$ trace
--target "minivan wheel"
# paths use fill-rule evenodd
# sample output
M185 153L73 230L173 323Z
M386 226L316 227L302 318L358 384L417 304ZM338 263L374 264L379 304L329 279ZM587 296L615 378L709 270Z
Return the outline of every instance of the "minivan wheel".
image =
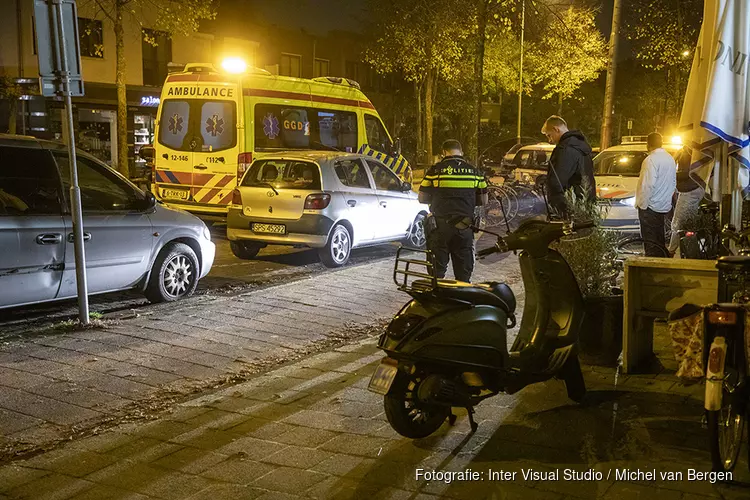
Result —
M343 266L349 260L352 245L351 236L347 228L342 225L337 225L333 230L325 246L319 249L318 252L321 260L325 266L333 268Z
M241 259L248 260L255 258L259 252L262 247L262 245L256 243L244 241L230 241L230 247L233 254L237 257Z
M196 288L199 276L199 268L197 256L191 247L183 243L170 243L163 248L154 263L145 293L146 298L153 303L174 301L192 295Z
M417 215L410 228L407 236L405 242L408 247L418 249L424 249L426 245L426 238L424 228L425 215L421 213Z

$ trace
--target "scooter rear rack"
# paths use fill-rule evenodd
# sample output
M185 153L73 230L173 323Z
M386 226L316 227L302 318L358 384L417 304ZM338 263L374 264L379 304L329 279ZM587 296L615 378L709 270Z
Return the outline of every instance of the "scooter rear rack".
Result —
M434 291L438 286L438 280L435 273L434 257L431 251L415 249L401 246L398 250L394 267L393 279L399 290L406 292L415 292L428 293ZM404 250L420 254L424 254L424 261L417 258L406 258L401 256ZM424 271L413 270L413 265L418 268L423 267ZM409 280L409 277L418 278L418 280Z

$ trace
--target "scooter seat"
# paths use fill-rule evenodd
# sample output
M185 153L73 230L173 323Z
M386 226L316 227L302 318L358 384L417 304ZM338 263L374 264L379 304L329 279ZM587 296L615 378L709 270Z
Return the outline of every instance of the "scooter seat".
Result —
M492 282L474 284L452 280L438 279L438 288L434 291L437 295L453 299L469 302L476 305L488 305L498 307L504 310L508 315L514 314L516 306L516 299L510 287L504 283ZM429 286L430 281L424 280L416 280L413 285L418 285L418 282L424 282L424 284Z

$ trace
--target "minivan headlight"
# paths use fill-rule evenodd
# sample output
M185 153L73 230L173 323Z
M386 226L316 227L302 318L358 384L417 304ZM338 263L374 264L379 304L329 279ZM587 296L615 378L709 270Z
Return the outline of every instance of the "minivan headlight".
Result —
M209 241L211 240L211 235L210 231L206 225L203 226L202 234L205 239Z

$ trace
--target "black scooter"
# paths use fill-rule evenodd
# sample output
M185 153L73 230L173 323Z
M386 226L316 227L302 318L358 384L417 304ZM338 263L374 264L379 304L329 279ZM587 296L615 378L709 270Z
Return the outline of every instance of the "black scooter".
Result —
M569 398L577 402L582 402L586 391L577 353L577 341L584 315L583 301L576 279L564 258L549 245L564 236L594 225L527 220L515 231L498 239L495 246L478 252L479 257L494 253L521 250L519 258L525 290L525 304L520 330L509 353L506 341L506 330L515 326L516 297L506 284L494 282L473 284L435 278L432 254L425 252L426 260L403 258L399 249L394 270L394 280L400 289L413 297L398 313L381 336L378 345L387 355L378 366L369 383L369 390L384 395L385 415L395 431L408 438L423 438L435 432L447 418L452 426L456 420L452 407L467 408L472 431L478 429L473 417L473 407L483 400L502 392L513 394L528 385L555 377L564 380Z

